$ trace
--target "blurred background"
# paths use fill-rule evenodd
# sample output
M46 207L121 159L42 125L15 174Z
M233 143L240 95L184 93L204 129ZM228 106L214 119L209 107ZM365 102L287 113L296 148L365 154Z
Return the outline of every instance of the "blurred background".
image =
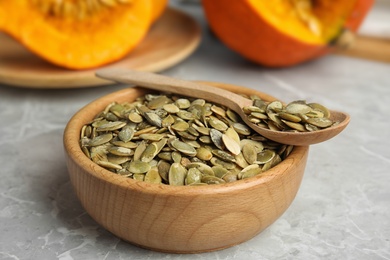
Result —
M390 0L377 0L359 31L358 37L374 37L375 45L367 44L364 40L350 50L328 55L312 61L285 68L270 68L250 62L228 48L212 34L199 1L193 0L171 0L168 7L180 11L199 25L201 40L193 52L177 63L159 72L163 74L189 80L217 81L239 85L265 92L286 102L302 99L323 104L332 109L348 112L351 116L351 123L343 133L331 140L311 147L307 166L301 187L291 207L272 225L259 235L244 243L224 250L208 253L189 255L172 255L142 249L121 240L104 229L85 212L73 191L67 171L62 142L63 131L71 116L88 103L102 96L128 86L118 84L90 87L54 88L37 88L29 86L14 86L4 82L5 76L1 77L0 92L0 259L254 259L390 259L390 192L388 186L390 182L390 123L388 119L390 108ZM359 46L376 56L362 58L352 51ZM28 61L20 59L17 71L22 77L30 69L23 66ZM5 71L10 68L8 59L0 56L0 66ZM171 37L168 32L161 37ZM0 52L4 45L0 41Z

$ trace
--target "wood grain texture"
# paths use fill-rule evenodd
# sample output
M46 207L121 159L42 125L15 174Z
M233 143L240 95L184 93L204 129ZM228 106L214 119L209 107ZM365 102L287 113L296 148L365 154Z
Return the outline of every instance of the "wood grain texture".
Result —
M335 50L334 54L347 56L376 61L388 63L390 62L390 40L385 38L379 38L367 36L363 36L357 35L354 44L350 48L343 50Z
M72 117L67 126L64 133L64 146L66 153L68 169L71 181L77 196L88 213L102 226L117 236L136 245L158 251L177 253L191 253L211 251L229 247L243 242L255 236L274 222L289 206L297 193L304 173L309 147L295 147L289 157L275 167L259 176L231 183L212 186L182 187L146 183L116 175L96 165L85 156L78 145L81 126L91 120L97 112L103 110L105 106L115 100L116 102L130 101L145 93L146 89L136 88L127 88L103 97L87 105ZM255 93L264 98L270 98L270 96L246 88L218 83L207 83L238 93Z
M137 48L120 61L119 61L103 67L108 68L126 68L144 71L158 72L175 65L185 59L196 49L199 44L201 36L200 28L194 19L186 14L180 11L172 9L167 9L163 16L154 24L147 36ZM73 88L98 86L111 84L111 82L101 79L95 77L95 69L78 71L64 69L53 65L41 59L26 49L8 36L0 33L0 83L31 88Z

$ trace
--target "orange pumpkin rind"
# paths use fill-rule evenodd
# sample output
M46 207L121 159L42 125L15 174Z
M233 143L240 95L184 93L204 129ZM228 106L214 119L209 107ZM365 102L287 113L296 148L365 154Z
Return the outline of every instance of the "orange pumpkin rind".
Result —
M209 26L218 38L227 46L247 59L259 64L270 67L287 67L311 60L329 53L334 43L346 28L356 32L369 9L373 5L373 0L342 0L338 1L328 0L302 0L268 1L246 0L235 1L215 0L203 0L202 3ZM307 2L312 3L313 9L308 15L308 23L291 8L297 2ZM310 24L311 18L319 20L322 31L316 28L316 24Z
M146 35L152 23L153 8L151 0L134 0L113 6L91 7L81 16L80 9L63 8L58 11L53 7L46 8L39 5L46 1L40 0L0 0L0 29L9 34L31 51L49 62L65 68L74 69L89 69L101 66L121 59L136 47ZM67 0L63 3L77 3L77 0Z

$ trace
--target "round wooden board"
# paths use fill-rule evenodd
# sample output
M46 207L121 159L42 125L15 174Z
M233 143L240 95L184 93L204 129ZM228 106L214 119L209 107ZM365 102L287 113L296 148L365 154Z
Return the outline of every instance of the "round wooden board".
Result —
M168 8L164 14L153 26L147 36L139 46L127 56L119 61L97 69L108 68L125 68L144 71L156 72L161 71L175 65L190 55L198 47L201 37L200 28L194 19L180 11ZM0 83L31 88L51 89L88 87L112 84L112 82L95 77L95 73L96 69L76 71L64 69L53 65L41 59L22 46L10 37L4 34L0 34Z

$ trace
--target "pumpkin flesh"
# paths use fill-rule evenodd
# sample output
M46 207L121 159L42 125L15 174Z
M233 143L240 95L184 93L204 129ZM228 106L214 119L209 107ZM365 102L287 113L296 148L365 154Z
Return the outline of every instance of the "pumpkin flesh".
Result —
M309 60L327 53L329 44L335 40L345 28L351 14L355 9L358 2L367 0L270 0L266 1L252 0L231 1L217 0L203 0L203 5L207 19L212 30L226 45L252 61L268 66L277 67L289 66ZM352 29L356 29L358 26L357 22Z
M45 9L42 5L46 0L0 0L0 12L3 18L0 22L0 29L9 34L30 50L43 58L59 66L74 69L84 69L96 67L118 60L136 47L146 34L151 24L152 7L150 1L140 0L134 0L130 3L113 6L104 6L87 9L87 11L82 11L79 6L73 5L79 8L68 12L63 11L56 13L54 8ZM75 3L79 0L65 0L61 2Z
M354 5L354 1L314 0L306 0L284 1L272 0L266 1L248 0L248 4L252 6L253 10L266 20L269 24L283 33L306 43L321 44L328 42L334 38L343 27L346 20Z

